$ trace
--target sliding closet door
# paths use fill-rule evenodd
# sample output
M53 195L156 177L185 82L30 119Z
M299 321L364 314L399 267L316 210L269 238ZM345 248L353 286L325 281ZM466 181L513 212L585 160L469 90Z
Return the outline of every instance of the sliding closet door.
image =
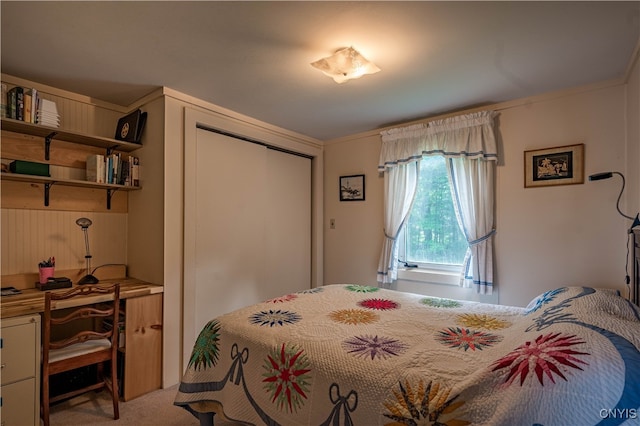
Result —
M265 217L266 221L265 279L280 295L311 288L311 159L269 149L267 153L267 175L266 184L267 205Z
M198 128L196 141L195 204L195 277L196 325L198 329L215 316L283 294L310 288L311 234L310 159L270 150L264 146Z

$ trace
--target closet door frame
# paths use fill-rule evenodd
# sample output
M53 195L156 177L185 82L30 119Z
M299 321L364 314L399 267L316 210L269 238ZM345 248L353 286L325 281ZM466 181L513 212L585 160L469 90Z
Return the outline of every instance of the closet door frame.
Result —
M323 158L322 147L307 140L302 136L284 131L279 128L257 121L242 120L233 116L185 108L184 113L184 181L183 254L182 301L181 305L182 315L182 360L181 371L184 371L188 363L192 348L198 333L194 309L196 305L196 267L195 263L196 225L195 221L196 213L195 192L196 184L197 128L201 127L221 130L230 134L262 142L277 148L311 157L312 212L311 223L311 286L316 287L323 284L322 268L323 238Z

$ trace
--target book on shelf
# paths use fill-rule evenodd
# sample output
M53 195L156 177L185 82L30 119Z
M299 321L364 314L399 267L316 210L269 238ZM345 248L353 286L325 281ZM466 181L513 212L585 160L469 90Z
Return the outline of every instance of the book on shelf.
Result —
M113 158L112 156L108 156L105 160L105 168L106 166L105 174L105 182L109 184L112 183L113 175Z
M7 95L8 89L6 84L1 82L0 86L1 90L0 95L0 116L4 118L8 117L7 112Z
M86 162L86 180L89 181L99 183L105 183L105 173L104 169L105 165L104 155L98 154L88 155Z
M39 101L39 94L36 88L27 89L29 98L29 102L27 102L27 98L25 96L25 122L28 116L28 122L37 123L37 113ZM28 109L28 114L26 113Z
M131 155L125 157L120 153L114 153L108 156L97 154L89 155L86 160L86 180L91 182L113 184L128 186L139 186L139 158Z
M31 98L32 104L31 108L32 112L32 122L35 123L37 122L37 112L39 105L39 99L40 99L38 90L34 88L32 90L31 88L32 96L32 100Z
M119 119L114 138L120 140L135 143L140 143L142 133L146 124L147 113L139 109Z
M9 165L9 169L12 173L29 175L50 177L50 165L46 163L42 163L19 160L13 160Z
M8 96L7 94L8 101L7 105L8 109L8 118L10 118L18 120L23 121L24 105L24 88L16 86L8 90Z
M24 89L23 94L23 121L29 123L33 122L32 119L32 93L31 89Z
M4 107L2 116L16 120L58 128L60 124L60 119L55 102L41 98L38 90L34 88L24 88L17 85L6 91L6 98L3 92L2 100ZM3 89L7 87L3 82Z
M139 157L134 156L130 156L130 161L131 167L130 171L131 179L131 185L136 187L140 186L140 170Z

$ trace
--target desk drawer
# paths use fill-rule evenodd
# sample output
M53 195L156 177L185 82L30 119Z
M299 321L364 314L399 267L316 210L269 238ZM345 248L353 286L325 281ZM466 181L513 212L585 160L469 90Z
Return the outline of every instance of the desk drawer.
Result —
M29 378L35 378L37 375L37 370L39 362L39 324L40 318L38 314L37 316L32 316L9 318L3 320L0 335L1 385L5 385Z
M40 425L39 410L33 409L36 405L36 396L39 391L37 388L37 382L35 378L31 378L7 385L3 385L0 389L0 417L2 420L2 426L15 426L36 425Z

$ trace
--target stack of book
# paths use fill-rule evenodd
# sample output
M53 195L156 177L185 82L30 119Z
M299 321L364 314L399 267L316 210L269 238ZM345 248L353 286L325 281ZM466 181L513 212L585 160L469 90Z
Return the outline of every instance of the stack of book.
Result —
M140 186L139 171L139 158L134 156L124 156L119 153L115 153L107 156L99 154L94 154L87 157L86 162L86 180L92 182L123 185L130 186Z
M50 100L42 99L37 89L33 88L25 88L18 86L13 87L7 90L7 85L2 83L1 99L0 100L2 117L5 117L29 123L35 123L56 128L60 126L60 117L58 113L56 103Z
M60 118L57 109L56 103L52 101L44 99L40 99L40 100L36 114L36 123L51 127L56 127L56 128L60 126Z

